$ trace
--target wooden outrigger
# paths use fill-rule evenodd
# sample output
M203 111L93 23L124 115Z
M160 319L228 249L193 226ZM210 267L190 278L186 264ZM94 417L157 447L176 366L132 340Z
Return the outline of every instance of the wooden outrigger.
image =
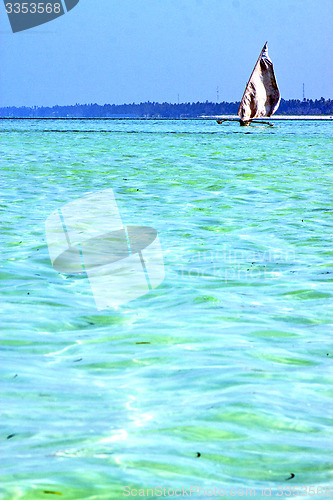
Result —
M241 119L233 118L228 118L224 119L219 119L215 121L219 124L221 124L226 121L232 121L239 122L241 126L248 126L252 123L256 123L265 125L270 126L274 126L273 123L266 121L253 120L251 119L247 121L242 121Z

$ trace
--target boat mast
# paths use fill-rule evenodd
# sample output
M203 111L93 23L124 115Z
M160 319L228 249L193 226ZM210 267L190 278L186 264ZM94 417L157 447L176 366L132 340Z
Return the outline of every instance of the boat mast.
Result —
M244 97L249 83L256 68L258 63L260 60L266 46L268 42L266 40L266 42L261 51L257 61L253 69L249 79L246 85L242 98L237 114L238 114L240 110L243 103Z

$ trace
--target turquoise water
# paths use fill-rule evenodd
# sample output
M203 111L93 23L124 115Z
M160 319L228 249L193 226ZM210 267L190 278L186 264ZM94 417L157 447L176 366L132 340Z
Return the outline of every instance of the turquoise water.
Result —
M4 499L41 499L56 495L68 499L123 499L123 488L212 488L242 491L253 487L258 498L263 497L261 488L271 488L271 496L288 495L288 488L332 487L332 308L333 258L332 237L333 195L332 146L333 126L331 122L280 122L272 128L258 125L243 129L233 122L218 126L214 121L126 120L1 120L3 159L1 169L2 199L2 366L2 486ZM45 235L45 220L55 209L84 195L112 187L124 224L151 226L157 230L163 251L165 279L157 289L116 309L97 310L85 276L59 274L51 265ZM333 490L323 490L326 498L333 498ZM191 498L204 498L197 492L193 490Z

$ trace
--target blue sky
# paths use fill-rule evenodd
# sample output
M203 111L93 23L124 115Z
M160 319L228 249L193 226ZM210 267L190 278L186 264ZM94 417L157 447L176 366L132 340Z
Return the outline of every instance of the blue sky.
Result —
M58 105L81 103L126 103L143 101L176 102L179 94L180 102L216 101L218 85L220 100L233 101L240 100L244 87L264 42L268 39L270 56L274 63L277 78L283 99L302 98L302 84L305 83L305 98L333 98L333 0L104 0L80 0L79 4L67 14L39 27L13 34L3 4L0 4L0 41L1 45L0 106Z

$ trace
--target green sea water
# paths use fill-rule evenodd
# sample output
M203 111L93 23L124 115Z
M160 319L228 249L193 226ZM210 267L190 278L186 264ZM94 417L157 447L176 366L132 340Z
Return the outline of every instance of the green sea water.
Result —
M154 487L167 488L163 495L172 497L172 491L195 487L207 491L223 489L228 496L244 496L247 488L255 489L257 498L264 498L262 487L273 497L295 496L297 488L313 498L333 498L332 454L333 211L332 122L286 121L269 128L261 125L241 128L233 121L220 126L209 120L1 120L2 157L1 176L2 262L1 266L2 388L2 499L28 499L52 498L99 500L131 498ZM124 224L155 227L163 250L165 278L161 285L140 297L117 308L97 310L86 276L58 273L51 265L45 234L45 220L56 209L84 195L112 188ZM204 498L192 489L191 498ZM308 493L313 486L317 496Z

